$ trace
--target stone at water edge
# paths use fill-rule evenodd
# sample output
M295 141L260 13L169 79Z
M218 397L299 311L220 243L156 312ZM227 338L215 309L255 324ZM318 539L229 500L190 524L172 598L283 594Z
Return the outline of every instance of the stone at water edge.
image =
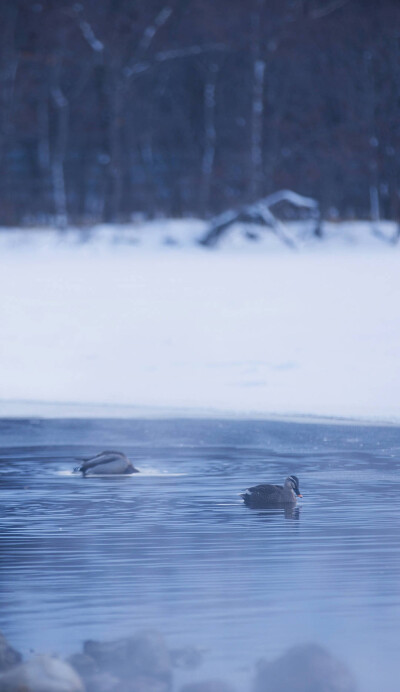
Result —
M121 680L117 678L109 673L104 672L102 673L97 673L85 679L85 684L86 692L121 692Z
M253 686L253 692L357 692L357 685L351 672L345 664L338 660L322 647L314 644L307 644L293 647L277 659L271 662L263 661L259 662L257 671Z
M107 672L102 672L89 677L85 680L86 692L165 692L165 684L162 680L148 676L138 676L127 679L120 679Z
M59 659L49 656L41 655L43 656L37 656L26 662L12 668L7 672L0 675L0 692L85 692L84 686L80 678L70 665Z
M93 658L83 653L77 653L68 657L67 662L78 674L85 681L87 677L92 676L98 673L98 667L96 663Z
M154 677L142 675L138 675L138 676L120 681L117 692L166 692L166 683L162 679Z
M0 672L6 671L12 667L18 665L22 660L22 655L10 646L10 645L2 633L0 631Z
M165 689L169 688L172 676L171 658L162 635L155 631L144 631L132 636L109 642L85 641L84 646L84 653L94 659L100 670L104 670L122 678L131 678L139 676L146 676L164 681Z

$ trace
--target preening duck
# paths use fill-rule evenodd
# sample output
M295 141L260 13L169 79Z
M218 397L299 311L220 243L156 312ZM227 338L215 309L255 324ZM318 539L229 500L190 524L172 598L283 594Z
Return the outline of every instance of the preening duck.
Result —
M80 471L84 476L91 475L126 475L140 472L133 465L125 454L121 452L107 450L91 457L80 457L79 460L84 462L80 466L76 467L73 471Z
M246 505L250 507L257 508L285 505L295 505L298 497L302 497L299 490L299 482L297 476L292 475L287 477L283 486L279 485L265 484L256 485L245 490L241 495Z

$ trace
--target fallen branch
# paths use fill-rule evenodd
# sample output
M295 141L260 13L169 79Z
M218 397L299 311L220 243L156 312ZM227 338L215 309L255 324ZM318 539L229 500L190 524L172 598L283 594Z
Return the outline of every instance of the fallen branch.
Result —
M297 208L309 209L311 218L315 220L314 236L321 236L321 225L319 205L317 201L289 190L281 190L266 197L251 205L247 205L237 210L229 210L213 218L205 235L199 240L200 244L206 247L214 247L229 228L235 223L249 223L271 228L281 241L294 250L297 246L297 240L282 221L271 211L271 207L281 202L286 202Z

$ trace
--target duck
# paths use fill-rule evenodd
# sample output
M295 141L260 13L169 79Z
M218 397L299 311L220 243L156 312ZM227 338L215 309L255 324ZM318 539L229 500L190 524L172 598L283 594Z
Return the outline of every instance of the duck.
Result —
M84 462L73 470L76 472L82 472L83 476L92 475L125 475L137 473L139 472L124 453L112 450L105 450L92 457L79 457L78 459Z
M302 497L299 488L299 481L296 475L291 475L286 478L283 486L270 484L260 484L249 488L240 494L247 506L257 508L286 505L295 505L297 501L297 497Z

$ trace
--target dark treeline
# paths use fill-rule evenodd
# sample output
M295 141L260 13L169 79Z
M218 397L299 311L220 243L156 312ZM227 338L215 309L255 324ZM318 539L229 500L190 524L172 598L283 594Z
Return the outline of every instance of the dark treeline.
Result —
M70 222L124 221L136 213L205 216L255 200L278 189L286 187L319 200L324 216L335 213L341 218L378 216L400 218L400 4L399 0L85 0L0 0L0 223Z

